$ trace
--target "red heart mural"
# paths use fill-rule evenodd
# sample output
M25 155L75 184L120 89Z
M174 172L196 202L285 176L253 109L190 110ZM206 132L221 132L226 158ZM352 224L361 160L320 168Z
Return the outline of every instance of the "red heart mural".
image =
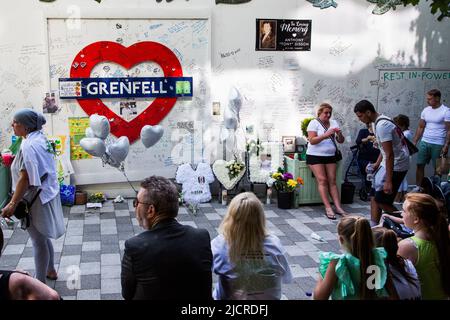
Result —
M82 49L73 60L70 75L71 78L89 78L92 70L96 65L102 62L114 62L128 69L140 63L148 61L155 62L161 66L165 77L179 77L183 76L181 64L175 54L167 47L159 43L149 41L136 43L129 47L125 47L117 43L108 41L99 41L91 44ZM126 135L131 143L140 138L140 134L141 128L145 125L156 125L170 112L176 102L177 98L156 98L147 108L131 121L126 121L106 106L101 99L76 99L82 108L88 115L97 114L102 115L110 119L111 133L118 137Z

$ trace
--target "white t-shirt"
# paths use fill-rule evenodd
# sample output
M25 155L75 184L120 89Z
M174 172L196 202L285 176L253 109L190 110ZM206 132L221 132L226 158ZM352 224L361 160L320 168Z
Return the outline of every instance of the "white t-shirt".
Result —
M215 178L213 173L209 164L201 162L197 166L196 171L192 168L191 164L187 163L180 165L177 170L176 175L176 179L177 183L181 183L182 185L183 200L189 204L194 205L201 203L207 202L211 200L210 183L214 182Z
M426 125L423 134L422 141L433 144L444 145L446 137L446 126L445 122L450 122L450 109L446 106L442 104L439 108L434 109L430 106L426 107L421 114L421 119L425 121Z
M320 143L313 145L309 143L307 149L306 154L310 155L319 156L335 156L336 148L331 139L328 138L321 141ZM323 134L328 130L325 130L323 126L315 119L310 121L306 131L313 131L317 133L317 137ZM339 128L338 122L334 120L330 120L330 128Z
M414 266L410 260L406 259L405 262L405 269L414 279L413 283L409 282L399 271L390 265L390 269L392 276L393 283L399 297L399 300L417 300L421 299L421 288L419 279L416 270Z
M381 120L377 124L373 129L375 133L379 148L381 152L382 156L382 161L380 165L384 167L386 166L385 160L386 156L384 151L382 147L382 142L392 141L392 145L394 154L394 171L407 171L409 168L409 152L405 143L402 138L403 136L400 129L393 123L389 121ZM390 119L384 115L380 115L374 123L373 126L377 121L380 117Z

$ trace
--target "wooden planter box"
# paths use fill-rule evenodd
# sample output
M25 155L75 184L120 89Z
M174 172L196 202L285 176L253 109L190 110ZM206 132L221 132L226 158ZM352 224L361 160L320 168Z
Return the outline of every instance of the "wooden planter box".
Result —
M306 161L302 161L285 156L284 159L285 163L285 167L287 171L293 174L294 178L301 177L304 181L304 185L297 189L295 193L294 204L296 208L300 205L309 204L318 204L323 203L318 192L316 180L306 163ZM340 196L341 190L341 185L343 181L342 176L342 160L338 162L337 169L337 173L336 182ZM329 196L330 202L332 202L332 200Z
M5 167L2 165L0 165L0 209L3 208L8 200L8 195L10 191L11 187L11 179L10 168Z

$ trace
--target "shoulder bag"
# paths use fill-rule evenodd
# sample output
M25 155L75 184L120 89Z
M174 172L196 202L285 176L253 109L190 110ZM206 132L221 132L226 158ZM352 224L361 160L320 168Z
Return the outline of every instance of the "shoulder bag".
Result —
M24 230L30 226L30 210L33 204L39 195L41 191L41 189L39 189L36 194L31 201L32 202L28 202L26 199L22 199L18 202L13 215L18 219L22 220L22 229L25 229Z
M418 148L407 138L404 135L401 129L397 125L394 121L388 118L379 118L375 123L375 131L377 123L381 120L385 120L388 121L392 123L398 128L401 133L401 138L402 136L403 141L405 141L407 147L410 155L412 155L418 152Z

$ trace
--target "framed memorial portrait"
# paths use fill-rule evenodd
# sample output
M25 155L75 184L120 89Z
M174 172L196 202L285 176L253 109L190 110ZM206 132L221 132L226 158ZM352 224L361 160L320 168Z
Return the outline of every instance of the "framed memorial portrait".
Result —
M295 152L296 150L296 137L294 136L283 136L282 139L283 148L284 152Z

